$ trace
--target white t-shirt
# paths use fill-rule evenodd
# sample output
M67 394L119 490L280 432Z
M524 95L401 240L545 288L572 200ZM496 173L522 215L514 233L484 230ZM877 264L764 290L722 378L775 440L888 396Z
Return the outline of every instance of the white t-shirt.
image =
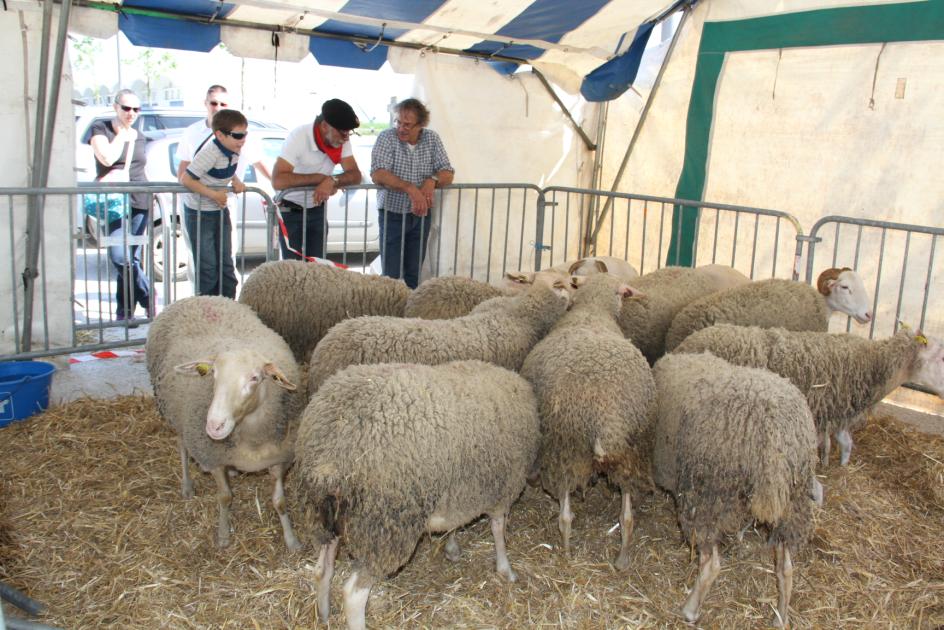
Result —
M307 123L292 130L285 139L279 157L293 166L294 174L318 174L331 175L334 171L335 165L326 154L318 149L314 137L314 123ZM313 197L310 191L298 191L284 194L285 199L306 207L313 207ZM341 153L342 159L353 156L352 146L349 140L344 142Z
M205 118L192 124L185 129L177 146L175 156L178 161L192 162L194 154L204 141L212 135L212 129L206 125ZM241 150L237 167L236 176L243 180L248 166L254 164L262 159L261 141L257 133L254 139L254 129L250 129L244 145Z

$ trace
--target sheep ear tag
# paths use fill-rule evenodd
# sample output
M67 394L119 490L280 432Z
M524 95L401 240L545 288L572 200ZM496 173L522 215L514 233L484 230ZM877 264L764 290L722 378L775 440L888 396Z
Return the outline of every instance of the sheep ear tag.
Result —
M203 360L181 364L174 367L175 371L182 374L205 376L211 372L213 368L213 365L211 361Z
M291 383L278 367L274 363L268 362L263 366L263 372L274 380L281 387L289 391L294 391L298 388L295 384Z

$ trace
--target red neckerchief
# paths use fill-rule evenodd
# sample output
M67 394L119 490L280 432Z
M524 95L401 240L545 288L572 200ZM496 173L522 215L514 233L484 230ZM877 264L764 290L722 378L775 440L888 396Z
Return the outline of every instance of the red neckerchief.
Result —
M317 123L314 126L314 136L316 144L319 150L328 156L331 161L335 164L339 164L341 161L341 154L343 146L335 147L330 147L324 140L321 134L320 125L321 124Z

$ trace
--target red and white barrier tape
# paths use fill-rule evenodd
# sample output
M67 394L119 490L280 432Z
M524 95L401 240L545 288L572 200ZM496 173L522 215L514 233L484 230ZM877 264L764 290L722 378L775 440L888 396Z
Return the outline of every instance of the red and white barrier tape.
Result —
M70 356L68 362L72 364L82 363L102 359L109 359L127 357L133 357L143 355L145 351L142 347L137 349L125 350L120 349L95 352L87 355Z
M304 255L302 252L292 246L289 240L288 232L278 205L276 205L275 210L279 225L279 228L286 244L286 248L291 252L299 256L304 260L315 263L345 269L349 267L341 263L337 263L327 259Z

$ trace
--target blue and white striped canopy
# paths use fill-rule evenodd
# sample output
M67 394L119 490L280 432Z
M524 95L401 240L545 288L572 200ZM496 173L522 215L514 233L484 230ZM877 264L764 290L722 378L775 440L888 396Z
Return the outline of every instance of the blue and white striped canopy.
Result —
M691 0L235 0L228 3L210 0L113 0L94 4L77 0L76 4L117 12L117 26L135 45L207 52L222 42L242 56L272 58L276 48L299 36L307 38L307 49L321 64L377 70L387 59L390 46L408 46L488 58L499 72L513 72L520 63L528 63L556 78L569 73L589 100L606 100L620 95L632 82L652 26L671 9ZM238 32L255 31L254 45L248 47ZM278 58L293 58L289 53Z

